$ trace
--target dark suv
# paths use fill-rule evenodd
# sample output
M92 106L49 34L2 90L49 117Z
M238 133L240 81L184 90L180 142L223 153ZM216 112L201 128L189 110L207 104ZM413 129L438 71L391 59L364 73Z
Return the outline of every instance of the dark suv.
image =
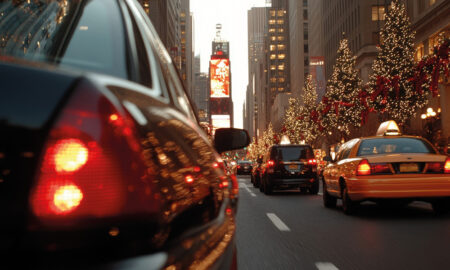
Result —
M311 146L307 145L294 145L275 145L271 146L268 152L264 157L261 169L261 184L260 189L266 194L271 194L274 189L284 189L299 188L303 192L308 191L312 194L317 194L319 189L319 185L317 169L317 161L314 156Z

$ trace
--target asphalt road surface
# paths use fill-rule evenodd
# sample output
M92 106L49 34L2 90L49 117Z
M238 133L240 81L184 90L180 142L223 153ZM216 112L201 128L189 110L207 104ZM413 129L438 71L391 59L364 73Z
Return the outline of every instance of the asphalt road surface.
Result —
M249 176L239 176L240 195L237 219L237 233L238 269L317 269L321 270L352 269L373 270L402 269L450 269L450 215L437 216L433 213L430 205L422 202L415 202L405 207L381 206L370 203L362 204L356 216L346 216L341 209L340 200L336 209L328 209L323 206L321 192L317 195L302 194L297 190L276 192L272 195L265 195L251 185Z

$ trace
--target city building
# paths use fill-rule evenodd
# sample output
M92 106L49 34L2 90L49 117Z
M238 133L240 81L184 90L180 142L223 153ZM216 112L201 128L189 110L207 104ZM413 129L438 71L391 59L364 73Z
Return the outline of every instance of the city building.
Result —
M279 97L279 99L282 97L286 98L291 92L292 94L290 83L291 78L290 69L290 54L289 23L288 0L272 0L272 5L267 11L267 35L265 38L265 48L266 54L265 63L265 69L267 72L268 96L266 102L266 115L269 116L267 120L272 123L274 130L278 131L282 129L283 117L279 117L280 113L274 113L275 111L279 112L285 109L276 107L287 102L280 101L276 103L274 101L278 94L282 93L287 94Z
M360 71L360 75L363 82L367 82L372 71L372 64L377 54L376 44L379 44L379 33L384 23L385 17L385 13L391 1L389 0L367 0L363 1L347 0L336 1L332 0L323 0L322 9L322 24L323 30L321 34L325 37L323 41L326 79L330 78L340 40L344 37L349 40L349 48L356 57L356 68Z
M195 73L194 85L191 97L196 107L198 116L201 123L209 124L209 88L208 84L209 82L209 78L207 73L200 73L200 56L196 56L194 59L194 75Z
M450 38L450 1L442 0L407 0L406 5L407 11L412 23L412 29L416 32L415 37L415 60L420 61L422 57L433 53L433 48L439 44L440 38ZM428 105L422 111L417 114L416 121L411 121L411 128L419 134L423 135L429 132L437 136L438 130L442 131L441 136L446 139L447 143L450 142L450 107L450 79L444 80L441 78L439 82L439 95L436 97L430 97ZM437 112L436 116L427 117L427 110ZM428 138L435 142L437 138ZM425 130L432 127L432 130ZM421 118L422 113L425 117Z
M326 89L325 66L324 47L323 22L322 18L323 10L323 4L324 0L310 0L308 3L308 38L309 60L309 74L312 74L313 80L316 84L318 97L318 101L320 101L325 93Z
M249 67L248 78L248 84L245 103L244 104L244 119L243 123L245 129L249 130L249 136L259 137L266 128L268 122L266 112L268 92L267 81L266 75L267 71L264 66L265 56L264 39L267 33L267 21L268 7L254 7L248 11L248 63Z

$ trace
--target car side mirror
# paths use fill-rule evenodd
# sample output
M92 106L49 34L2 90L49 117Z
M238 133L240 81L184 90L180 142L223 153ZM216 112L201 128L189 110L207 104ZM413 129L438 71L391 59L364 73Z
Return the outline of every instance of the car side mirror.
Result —
M215 131L214 140L214 145L217 151L220 153L227 151L243 148L250 144L250 138L247 131L243 129L227 128L220 128Z

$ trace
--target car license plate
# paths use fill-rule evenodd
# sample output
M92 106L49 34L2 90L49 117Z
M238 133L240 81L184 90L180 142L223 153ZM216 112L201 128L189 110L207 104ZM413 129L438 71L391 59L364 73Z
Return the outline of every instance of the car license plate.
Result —
M417 163L403 163L402 165L401 163L399 169L401 173L408 173L415 172L419 172L419 167Z
M293 170L297 170L298 169L298 165L296 164L291 164L290 166L289 164L289 169Z

